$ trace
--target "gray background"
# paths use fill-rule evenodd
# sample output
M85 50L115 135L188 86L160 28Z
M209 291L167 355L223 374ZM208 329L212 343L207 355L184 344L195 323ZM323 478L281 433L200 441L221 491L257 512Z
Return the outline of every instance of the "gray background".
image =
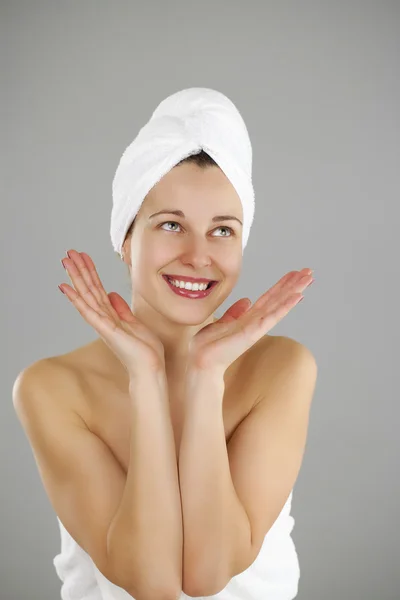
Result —
M225 93L238 107L248 127L254 151L253 175L256 198L255 220L245 252L241 279L226 303L217 312L218 316L241 296L255 300L289 270L313 267L315 282L305 293L305 301L294 309L270 333L293 337L311 349L319 365L318 379L312 406L306 452L293 497L294 539L301 564L298 600L394 600L400 597L398 534L399 485L394 475L399 466L398 319L399 286L398 253L399 205L400 7L399 2L223 2L149 2L10 1L1 3L2 77L1 312L1 558L1 600L55 600L61 587L51 562L61 545L56 519L41 482L30 448L15 414L10 393L18 372L41 358L67 352L98 337L56 286L69 281L59 261L70 247L92 255L107 291L116 290L129 301L128 271L113 252L109 235L112 179L121 154L164 97L186 87L209 87Z

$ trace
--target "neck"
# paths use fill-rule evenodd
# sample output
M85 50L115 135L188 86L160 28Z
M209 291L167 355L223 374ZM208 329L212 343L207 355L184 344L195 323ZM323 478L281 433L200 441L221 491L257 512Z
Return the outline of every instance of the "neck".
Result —
M177 309L169 305L165 305L165 314L162 314L140 298L135 298L135 302L131 301L131 310L141 323L147 327L163 344L166 369L173 371L175 368L179 370L186 363L189 351L191 341L196 334L206 326L218 320L212 313L206 320L199 323L192 324L195 315L195 311L188 315L185 322L185 313L181 311L177 313ZM196 308L196 302L194 301L193 308Z
M190 326L180 326L180 333L183 334L179 337L175 330L175 335L167 335L168 332L162 329L159 331L151 326L151 331L157 335L162 342L164 347L165 369L168 378L178 377L185 373L190 341L196 333L208 324L216 321L219 319L211 315L208 320L200 325ZM127 376L125 368L117 357L100 336L93 343L93 349L96 349L97 362L103 365L102 371L111 373L120 380L124 380Z

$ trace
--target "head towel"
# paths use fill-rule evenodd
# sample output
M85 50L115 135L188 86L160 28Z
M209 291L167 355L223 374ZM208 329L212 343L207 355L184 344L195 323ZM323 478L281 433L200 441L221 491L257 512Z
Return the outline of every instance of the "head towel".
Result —
M252 182L252 147L246 126L237 108L226 96L219 92L208 88L189 88L177 92L163 100L155 110L150 119L123 153L117 168L112 185L113 205L111 215L110 234L114 250L121 255L122 247L126 234L147 194L170 170L186 157L204 151L212 157L233 185L242 203L243 211L242 252L246 246L254 216L254 192Z

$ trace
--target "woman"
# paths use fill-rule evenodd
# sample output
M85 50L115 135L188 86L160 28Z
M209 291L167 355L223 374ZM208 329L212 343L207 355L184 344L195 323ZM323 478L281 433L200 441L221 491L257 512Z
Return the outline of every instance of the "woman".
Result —
M117 292L106 294L90 256L72 249L62 261L73 286L64 283L58 287L99 336L95 341L68 353L37 362L22 372L14 385L14 405L30 441L46 492L58 516L63 548L53 561L62 583L63 600L168 599L209 596L225 591L218 598L291 599L296 596L299 573L297 557L290 535L294 519L290 516L291 490L298 474L305 443L309 407L317 373L312 353L293 339L266 335L302 298L302 293L313 280L310 268L288 273L252 306L248 298L237 301L219 320L213 314L232 291L241 272L242 254L252 217L249 201L249 145L236 108L217 92L192 87L169 98L160 105L168 114L168 123L155 111L149 125L168 142L159 172L141 167L141 173L151 173L146 184L140 187L139 177L123 178L151 147L142 130L120 161L113 187L112 242L129 269L132 287L130 307ZM179 109L194 147L185 147L168 127L174 127ZM217 103L231 115L231 126L213 109ZM186 284L194 279L210 282L206 290ZM243 150L242 172L230 166ZM216 158L197 148L202 139ZM236 124L236 148L231 147ZM160 156L153 156L154 164L160 164ZM177 152L170 148L174 138ZM224 153L221 139L227 143Z

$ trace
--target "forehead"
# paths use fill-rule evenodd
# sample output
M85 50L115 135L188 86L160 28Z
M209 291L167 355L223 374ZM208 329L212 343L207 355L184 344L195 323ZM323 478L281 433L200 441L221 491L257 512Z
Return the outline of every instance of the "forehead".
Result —
M142 206L144 214L150 214L158 210L164 209L168 200L168 205L176 209L181 209L186 215L209 212L222 214L221 211L242 218L242 205L239 197L234 187L221 169L214 166L203 168L193 164L184 164L173 168L149 191Z

